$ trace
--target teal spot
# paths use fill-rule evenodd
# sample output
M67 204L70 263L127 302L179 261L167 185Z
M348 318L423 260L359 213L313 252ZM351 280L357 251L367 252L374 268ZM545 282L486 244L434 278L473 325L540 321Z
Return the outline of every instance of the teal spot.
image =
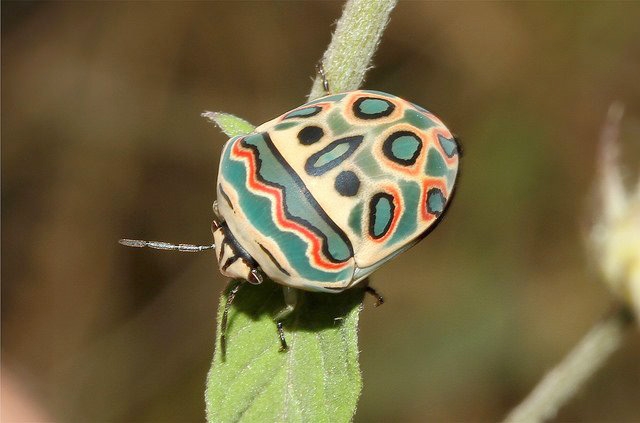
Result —
M318 158L314 164L314 167L321 167L334 160L344 155L350 148L349 144L344 143L340 144L337 144L334 148L318 157Z
M276 130L285 130L297 125L299 124L296 122L284 122L278 124L273 128Z
M428 152L425 170L426 174L433 177L441 177L447 175L448 169L444 160L441 154L434 148L430 148L429 152Z
M355 135L357 136L346 137L338 139L332 142L319 151L313 154L306 160L304 168L308 175L320 176L333 169L338 166L353 155L363 141L363 136Z
M385 156L390 160L404 166L413 166L416 162L422 149L422 142L418 136L413 132L409 131L397 131L390 135L383 143L382 150Z
M381 99L366 98L360 103L358 107L361 112L368 115L374 115L386 112L390 107L389 102Z
M307 117L312 116L320 112L320 108L319 106L317 107L307 107L300 109L294 111L289 113L284 117L286 118L301 117Z
M393 215L393 206L392 199L387 195L381 195L383 196L374 197L373 212L373 224L371 229L372 235L376 238L383 236L389 228Z
M417 213L420 208L421 188L418 183L410 181L401 181L399 185L400 185L402 196L404 203L404 209L394 233L389 241L390 245L400 242L405 243L411 240L416 235L415 232L417 229Z
M413 136L409 135L405 135L394 139L391 148L393 155L397 158L403 160L409 160L413 158L420 146L420 142Z
M328 123L333 135L338 136L346 132L351 129L352 129L352 125L347 122L343 117L341 110L337 109L329 115L328 119Z
M404 120L408 123L420 129L425 130L436 126L436 123L423 114L416 110L411 109L407 109L404 116Z
M373 179L383 179L388 176L386 172L382 170L379 164L377 159L373 156L370 149L362 149L358 155L355 160L355 162L358 167L368 178Z
M361 222L362 218L363 202L360 202L351 210L348 221L349 226L353 231L356 235L361 236Z
M427 209L429 213L439 216L443 212L446 201L445 197L440 190L436 188L433 188L428 191L427 196Z
M447 155L449 157L453 157L453 155L457 153L457 144L455 140L456 139L451 139L441 136L443 135L438 135L438 139L441 146Z

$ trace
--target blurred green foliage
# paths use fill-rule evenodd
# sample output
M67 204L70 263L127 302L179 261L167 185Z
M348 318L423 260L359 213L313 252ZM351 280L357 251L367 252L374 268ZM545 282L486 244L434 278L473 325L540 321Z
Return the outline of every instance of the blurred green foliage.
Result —
M200 421L204 419L203 387L214 344L217 297L227 282L218 274L214 257L127 250L115 243L120 236L207 243L218 160L224 136L199 115L203 110L225 110L259 124L305 101L316 65L328 42L342 3L278 2L154 3L2 2L2 337L3 417L16 397L29 413L62 421ZM462 140L465 152L459 191L445 222L427 239L374 274L371 282L388 300L382 308L367 307L361 315L360 342L364 387L356 421L494 421L500 419L578 339L608 306L609 296L584 252L582 230L588 221L598 133L611 100L618 99L627 104L621 139L629 146L626 161L637 164L640 108L640 5L636 3L457 3L401 2L394 12L364 87L393 93L437 112ZM564 421L629 421L637 418L636 396L640 386L639 340L635 336L557 418Z

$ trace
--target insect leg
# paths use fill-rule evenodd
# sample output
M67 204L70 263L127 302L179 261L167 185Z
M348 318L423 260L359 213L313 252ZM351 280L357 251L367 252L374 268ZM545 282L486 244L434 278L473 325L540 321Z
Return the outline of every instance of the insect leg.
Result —
M285 302L285 307L281 310L277 314L274 319L276 322L278 333L280 339L281 345L280 351L283 352L287 350L288 348L285 338L282 321L286 319L295 309L297 303L298 297L298 292L295 288L287 287L283 287L284 296Z
M373 288L367 285L365 289L365 292L375 297L376 298L376 302L374 304L375 308L383 304L384 302L384 298Z
M324 90L326 94L330 94L330 88L326 73L324 69L324 66L322 61L320 61L316 66L316 70L322 81L323 87Z
M242 281L232 288L227 297L222 318L221 323L221 327L220 342L222 354L224 357L226 354L226 336L228 317L228 313L237 293L244 284L244 282Z

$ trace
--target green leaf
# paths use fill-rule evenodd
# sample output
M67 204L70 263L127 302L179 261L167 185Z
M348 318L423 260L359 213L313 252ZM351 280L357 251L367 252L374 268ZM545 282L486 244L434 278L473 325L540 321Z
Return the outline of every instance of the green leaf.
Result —
M212 112L208 111L203 113L200 115L211 121L221 129L227 136L231 137L249 134L255 129L255 126L243 119L233 115L221 112Z
M284 322L285 335L290 350L281 353L275 322L271 319L284 307L282 286L266 280L263 284L255 286L247 284L240 289L230 310L227 333L226 352L223 356L219 343L220 327L212 366L208 376L205 397L208 422L349 422L353 416L362 386L358 360L357 331L358 317L364 294L363 288L355 288L339 294L300 292L297 308ZM229 286L221 299L218 317L220 323Z

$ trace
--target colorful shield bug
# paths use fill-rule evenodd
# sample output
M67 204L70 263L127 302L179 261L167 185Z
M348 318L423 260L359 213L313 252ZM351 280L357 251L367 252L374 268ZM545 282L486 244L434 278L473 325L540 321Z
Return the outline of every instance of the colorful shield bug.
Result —
M217 184L217 200L214 204L215 221L212 225L214 244L207 246L181 245L122 239L124 245L186 251L198 251L215 248L220 270L223 275L259 284L265 276L284 286L287 307L275 317L283 349L286 345L281 322L294 308L297 289L338 293L356 285L384 263L414 245L431 231L442 217L453 195L459 164L459 146L454 136L436 116L424 109L396 96L376 91L359 90L326 96L307 103L257 127L252 133L231 138L223 147ZM222 324L223 340L229 306L241 284L230 292Z

